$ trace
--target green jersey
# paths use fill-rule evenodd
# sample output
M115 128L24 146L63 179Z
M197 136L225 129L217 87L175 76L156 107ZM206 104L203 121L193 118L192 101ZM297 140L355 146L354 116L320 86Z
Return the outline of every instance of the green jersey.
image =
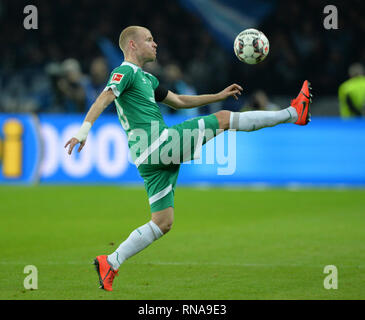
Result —
M174 207L174 191L181 162L195 158L202 145L218 133L219 124L215 115L194 118L169 128L165 124L160 109L155 100L155 91L159 85L158 79L152 75L143 71L140 67L128 62L123 62L120 66L113 70L105 90L112 90L116 97L114 101L120 122L127 134L131 156L143 180L147 191L152 212L160 211L170 207ZM162 99L161 89L160 94L156 95L157 99ZM205 131L214 132L211 137ZM187 130L187 143L184 139ZM147 140L147 143L139 143Z
M115 103L120 123L127 134L128 138L128 144L130 148L139 141L133 137L133 133L140 133L141 128L147 135L149 140L148 145L150 145L160 134L167 127L163 119L160 109L155 100L154 90L158 87L159 83L158 79L150 73L144 71L138 66L128 62L124 61L121 65L113 70L105 90L111 89L116 96ZM152 129L157 131L152 133Z

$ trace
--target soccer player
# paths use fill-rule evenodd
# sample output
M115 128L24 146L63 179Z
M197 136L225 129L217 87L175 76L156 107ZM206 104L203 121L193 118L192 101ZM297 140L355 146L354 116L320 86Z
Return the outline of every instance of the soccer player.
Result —
M359 63L355 63L350 66L348 72L350 78L344 82L339 86L338 93L340 112L341 117L345 118L354 117L362 117L365 103L365 71L363 66Z
M305 126L310 120L310 111L311 95L308 80L305 81L298 96L293 100L288 108L278 111L261 111L233 112L222 110L211 115L194 118L177 125L167 128L156 101L164 103L175 109L198 107L232 97L237 99L243 89L236 83L215 94L198 95L194 96L176 94L160 86L157 78L141 69L146 63L156 60L157 46L149 29L138 26L129 26L120 33L119 45L124 54L125 60L121 65L112 71L110 78L104 90L90 108L78 133L67 142L65 147L70 155L77 144L79 144L78 153L82 150L86 142L87 135L93 124L107 106L114 100L120 122L127 134L132 157L145 184L151 210L151 221L135 229L123 243L111 254L97 256L94 261L99 278L100 288L111 291L114 278L121 264L126 260L141 251L168 232L171 228L174 218L174 191L181 162L194 159L199 148L210 139L225 130L251 131L284 123L293 123ZM167 146L172 132L178 133L178 142L170 164L160 159L170 157ZM184 139L187 133L192 133L187 144ZM212 132L210 137L206 132Z

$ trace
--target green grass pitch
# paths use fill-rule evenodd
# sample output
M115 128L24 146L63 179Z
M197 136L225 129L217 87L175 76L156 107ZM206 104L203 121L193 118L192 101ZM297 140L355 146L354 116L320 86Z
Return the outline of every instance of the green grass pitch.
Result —
M245 189L226 189L222 188L200 189L177 186L175 203L175 222L171 232L142 252L124 263L114 283L114 292L108 292L98 289L98 279L92 261L96 255L111 253L135 228L147 222L150 217L146 194L143 188L132 188L112 186L53 186L17 187L1 186L0 191L0 241L1 251L0 299L224 299L365 299L365 190L310 190L292 191L280 189L262 191ZM325 265L336 265L338 272L338 290L326 290L322 284L327 275L323 273ZM25 265L35 265L38 270L38 290L25 290L23 284L25 278L24 269Z

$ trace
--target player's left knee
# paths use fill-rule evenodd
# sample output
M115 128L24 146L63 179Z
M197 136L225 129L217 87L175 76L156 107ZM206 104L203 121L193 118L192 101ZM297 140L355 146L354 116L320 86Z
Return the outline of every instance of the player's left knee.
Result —
M161 218L160 216L159 219L154 219L154 217L153 216L152 220L160 229L163 234L165 234L171 230L173 223L173 218L168 216Z
M172 222L168 222L168 223L163 224L160 228L163 233L165 234L171 230L172 228L173 223Z
M171 230L174 218L173 208L169 206L169 208L156 212L155 211L152 215L152 220L160 229L163 234L165 234Z
M219 125L219 128L225 130L229 129L230 121L230 119L231 111L226 110L222 110L215 113L216 118L217 117Z

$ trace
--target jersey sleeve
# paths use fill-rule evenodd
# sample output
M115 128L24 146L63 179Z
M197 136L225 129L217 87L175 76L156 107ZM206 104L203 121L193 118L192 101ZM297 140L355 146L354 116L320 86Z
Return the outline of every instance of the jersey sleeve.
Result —
M152 80L151 80L153 88L153 90L157 90L156 89L159 85L159 80L154 76L152 76Z
M112 71L108 82L104 90L105 91L111 89L116 97L118 97L131 86L134 80L134 69L129 66L120 66Z
M152 86L153 90L157 90L156 89L159 85L159 80L153 75L147 72L144 72L146 76L150 79Z

